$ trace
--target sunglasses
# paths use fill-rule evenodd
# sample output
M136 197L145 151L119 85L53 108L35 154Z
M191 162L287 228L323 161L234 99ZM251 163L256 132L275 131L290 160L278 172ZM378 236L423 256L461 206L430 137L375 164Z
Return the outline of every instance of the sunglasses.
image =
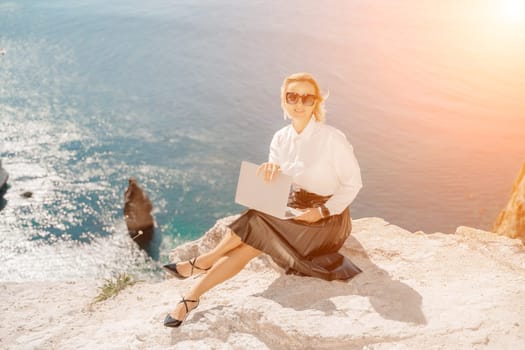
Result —
M305 106L313 106L317 98L316 96L311 94L301 95L298 94L293 92L287 92L286 95L286 103L289 104L293 105L297 104L300 99L302 103Z

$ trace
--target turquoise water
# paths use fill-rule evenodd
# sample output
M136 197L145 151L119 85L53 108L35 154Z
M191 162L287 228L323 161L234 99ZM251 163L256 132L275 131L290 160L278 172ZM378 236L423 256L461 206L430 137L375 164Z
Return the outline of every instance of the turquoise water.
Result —
M264 162L272 134L285 124L279 104L279 88L284 75L301 70L313 73L330 96L327 103L328 122L344 131L353 145L362 169L364 187L352 207L352 217L378 216L410 230L453 232L459 224L488 229L507 200L513 180L524 159L525 103L525 46L523 22L494 16L497 2L451 2L407 2L402 5L383 1L335 1L321 7L317 2L169 1L90 1L21 1L0 3L0 47L7 51L0 59L0 156L11 175L4 208L0 213L0 274L2 280L55 279L105 275L109 271L128 269L151 275L173 246L199 236L222 217L238 213L242 208L232 201L241 159ZM129 240L122 219L123 195L129 176L135 176L153 201L157 230L148 256ZM32 190L33 198L21 198L20 193Z

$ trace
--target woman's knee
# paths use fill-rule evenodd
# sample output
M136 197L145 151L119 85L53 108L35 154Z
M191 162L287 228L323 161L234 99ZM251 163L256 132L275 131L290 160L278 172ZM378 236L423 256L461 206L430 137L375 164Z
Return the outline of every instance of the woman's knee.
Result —
M241 240L240 236L239 236L231 229L229 229L226 234L226 235L228 239Z

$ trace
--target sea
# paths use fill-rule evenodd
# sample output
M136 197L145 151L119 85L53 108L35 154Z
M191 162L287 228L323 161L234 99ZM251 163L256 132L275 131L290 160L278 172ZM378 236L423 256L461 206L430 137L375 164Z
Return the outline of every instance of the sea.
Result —
M123 271L147 280L161 278L159 265L167 262L170 249L201 236L219 219L244 210L233 201L241 161L265 162L273 133L287 124L280 106L280 86L285 76L297 72L309 72L317 78L327 98L327 122L345 133L360 164L364 186L351 206L352 218L378 217L411 231L454 233L460 224L488 230L509 198L513 183L525 159L525 5L523 1L481 0L390 1L384 0L283 1L203 0L80 0L0 1L0 160L11 176L0 200L0 281L71 280L89 278L107 278ZM130 177L135 177L153 203L156 230L148 249L141 249L128 235L123 216L124 193Z

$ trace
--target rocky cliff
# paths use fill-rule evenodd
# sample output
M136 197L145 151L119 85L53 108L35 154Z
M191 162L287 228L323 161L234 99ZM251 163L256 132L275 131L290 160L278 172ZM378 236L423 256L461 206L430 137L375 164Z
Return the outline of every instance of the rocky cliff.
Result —
M525 245L525 163L524 163L518 176L513 185L511 196L506 206L499 215L493 227L493 232L513 238L519 238Z
M123 291L114 298L88 307L97 292L95 281L82 281L39 283L5 283L0 286L1 294L0 348L15 349L310 349L357 349L376 350L409 349L525 349L525 248L519 240L466 227L459 227L455 234L410 232L379 218L354 219L354 230L342 250L364 271L347 282L329 282L313 278L286 275L264 254L249 263L245 270L203 296L199 306L178 329L163 328L162 322L166 313L175 306L180 297L195 281L170 279L159 283L139 283ZM186 259L214 246L225 232L224 224L234 219L230 217L221 220L200 239L178 247L171 253L174 259Z

